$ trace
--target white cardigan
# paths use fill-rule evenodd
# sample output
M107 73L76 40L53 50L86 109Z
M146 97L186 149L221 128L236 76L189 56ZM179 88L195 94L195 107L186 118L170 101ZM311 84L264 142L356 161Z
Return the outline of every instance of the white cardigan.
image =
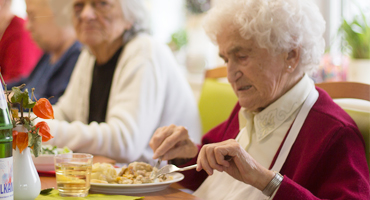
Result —
M50 140L51 144L60 147L67 146L75 152L83 152L110 157L120 162L144 161L151 162L153 153L148 144L152 135L157 128L172 124L185 126L189 131L190 137L199 144L201 134L200 121L196 102L189 86L185 78L181 73L169 48L156 42L149 36L145 34L141 34L128 43L120 55L114 74L108 103L105 123L88 122L89 108L89 99L95 58L87 49L83 50L77 62L69 84L64 94L54 108L55 120L47 120L54 138Z

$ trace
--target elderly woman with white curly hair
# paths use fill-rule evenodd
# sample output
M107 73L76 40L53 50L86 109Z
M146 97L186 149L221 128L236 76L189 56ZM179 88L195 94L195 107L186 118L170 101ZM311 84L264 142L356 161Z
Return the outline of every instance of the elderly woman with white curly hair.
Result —
M161 156L165 159L183 166L197 163L197 169L185 172L185 179L182 184L191 189L196 190L194 194L204 199L279 199L284 200L301 199L370 199L369 171L366 163L364 141L354 121L320 88L316 88L313 82L307 75L318 66L320 56L324 50L324 41L322 37L325 27L325 23L316 5L308 0L223 0L211 10L205 24L206 33L219 45L219 53L226 63L228 71L228 79L238 98L238 102L227 120L213 129L203 137L201 145L197 145L186 137L187 130L183 127L171 126L158 128L149 144L154 151L154 158Z
M71 77L70 82L64 94L57 103L54 109L56 119L48 121L54 139L50 140L51 144L60 147L67 146L76 152L85 152L109 157L121 162L144 161L148 162L152 160L153 153L148 144L152 135L158 127L174 124L184 124L192 130L192 139L200 142L200 123L196 103L192 92L185 78L181 73L172 53L168 47L153 40L148 33L148 20L143 0L72 0L73 10L73 20L76 33L80 42L87 46L81 53Z

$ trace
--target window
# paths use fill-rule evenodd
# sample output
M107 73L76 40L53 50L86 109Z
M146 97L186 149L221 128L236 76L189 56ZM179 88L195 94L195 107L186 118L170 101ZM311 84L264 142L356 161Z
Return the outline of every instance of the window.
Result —
M326 43L326 53L323 57L321 61L319 70L313 77L315 82L332 81L343 81L347 80L354 81L359 81L358 79L354 79L352 76L348 77L351 63L348 53L343 51L344 47L346 46L346 42L342 36L338 34L338 30L342 23L344 18L345 19L350 22L354 19L355 16L360 15L360 9L367 17L367 19L370 19L370 0L316 0L316 2L320 8L321 11L326 22L326 31L324 35Z

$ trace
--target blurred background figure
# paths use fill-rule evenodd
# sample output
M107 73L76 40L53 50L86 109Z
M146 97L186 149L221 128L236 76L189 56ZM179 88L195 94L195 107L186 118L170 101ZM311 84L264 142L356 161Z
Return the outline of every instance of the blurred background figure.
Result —
M69 84L64 94L54 107L55 119L48 121L54 139L49 142L60 147L67 146L75 152L83 152L110 157L120 162L144 161L152 163L153 152L148 145L150 138L157 128L165 125L176 124L181 124L188 128L192 139L198 142L200 138L200 122L196 102L186 78L181 72L171 51L167 46L156 41L148 33L149 26L147 12L143 0L105 0L73 0L73 20L78 40L89 48L81 52Z
M42 52L32 40L30 35L25 28L25 21L18 17L13 14L10 9L11 4L12 0L0 0L0 62L1 72L4 79L6 81L18 79L23 76L28 76L41 56Z
M62 1L56 0L26 0L28 18L27 27L31 33L33 38L42 50L45 52L30 75L29 77L24 78L19 81L13 82L8 84L8 90L13 86L17 86L25 83L30 92L32 88L36 88L35 93L36 98L48 98L54 96L49 100L53 104L57 102L59 98L64 92L68 84L72 72L81 50L82 45L77 41L75 32L72 23L71 18L68 18L71 1L66 0Z

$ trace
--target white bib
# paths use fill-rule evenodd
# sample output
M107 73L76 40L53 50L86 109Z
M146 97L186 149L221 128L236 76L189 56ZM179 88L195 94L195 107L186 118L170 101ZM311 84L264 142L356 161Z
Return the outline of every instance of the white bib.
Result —
M236 180L225 172L219 172L214 169L214 174L206 179L203 183L194 193L195 196L200 197L204 199L214 200L221 199L254 199L258 200L263 199L270 199L266 196L261 191L252 186ZM310 110L317 100L319 96L317 90L313 87L299 112L278 155L277 159L272 168L273 171L280 171L289 153L291 148L294 143L305 120ZM222 187L227 185L227 189ZM219 190L223 192L214 192Z

